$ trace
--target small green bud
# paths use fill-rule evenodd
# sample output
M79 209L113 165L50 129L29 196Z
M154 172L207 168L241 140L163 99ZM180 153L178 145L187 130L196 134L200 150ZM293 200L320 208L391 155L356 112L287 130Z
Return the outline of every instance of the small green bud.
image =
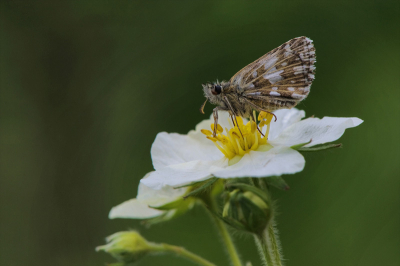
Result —
M271 206L267 196L262 190L255 187L252 187L251 191L239 189L240 188L235 189L228 194L223 210L222 217L224 221L239 230L257 234L261 233L267 226L272 216Z
M152 244L146 241L138 232L134 231L125 231L116 233L106 238L107 244L96 248L96 251L104 251L108 253L115 258L120 262L124 262L120 265L124 265L124 263L131 263L136 262L152 250Z

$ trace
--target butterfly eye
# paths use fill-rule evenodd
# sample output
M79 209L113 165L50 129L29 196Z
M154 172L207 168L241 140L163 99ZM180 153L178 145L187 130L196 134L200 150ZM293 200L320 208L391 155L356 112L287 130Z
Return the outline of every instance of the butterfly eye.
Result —
M215 85L211 91L213 95L217 95L221 93L222 89L221 86L217 85Z

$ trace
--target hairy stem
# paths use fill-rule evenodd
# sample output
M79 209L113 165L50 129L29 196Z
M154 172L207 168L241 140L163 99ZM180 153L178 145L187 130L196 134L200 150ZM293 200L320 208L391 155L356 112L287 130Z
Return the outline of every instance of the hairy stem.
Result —
M255 240L260 256L261 259L264 266L274 266L272 259L269 240L270 240L268 236L268 232L266 229L262 234L258 235L255 235Z
M273 251L275 263L276 266L281 266L283 265L281 255L281 248L279 239L278 232L276 228L276 225L274 220L273 219L268 229L269 237L270 237Z
M255 241L259 251L262 260L265 266L283 266L280 251L280 246L277 234L273 224L271 223L263 232L263 233L259 235L255 235Z
M271 206L272 217L267 228L260 234L255 236L255 241L259 251L261 259L266 266L281 266L283 265L282 261L281 248L275 221L274 217L275 211L275 205L272 203ZM259 179L257 184L254 179L252 181L256 186L263 189L267 194L271 203L272 201L271 196L270 190L266 184L263 180Z

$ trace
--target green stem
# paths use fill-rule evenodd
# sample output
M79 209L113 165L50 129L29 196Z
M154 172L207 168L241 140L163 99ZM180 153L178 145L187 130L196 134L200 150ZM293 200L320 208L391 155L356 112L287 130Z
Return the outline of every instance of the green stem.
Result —
M272 223L264 230L262 234L255 236L255 240L259 250L261 258L265 266L282 266L282 264L278 237L275 233L275 229Z
M156 244L158 245L152 247L156 251L165 252L169 252L179 256L187 259L199 265L210 266L216 266L216 265L197 255L187 250L182 247L161 243L163 244Z
M272 217L267 228L259 235L254 236L260 253L260 256L263 262L267 266L283 266L280 251L281 251L279 238L277 232L275 220L274 218L275 208L274 204L272 202L271 206ZM268 187L263 180L259 179L258 186L264 190L267 194L271 203L271 194ZM255 184L254 180L252 184Z
M273 263L270 252L270 246L268 234L267 230L266 230L260 235L255 235L255 241L259 251L260 255L262 261L264 266L273 266Z
M277 233L278 233L275 225L275 221L273 219L268 229L269 236L271 240L272 247L275 260L275 265L278 266L283 266L280 252L281 251L279 237Z
M242 264L239 258L238 253L234 245L231 237L223 221L213 214L213 213L217 213L219 212L216 201L215 200L210 194L208 197L203 197L203 201L208 208L210 209L212 218L213 218L222 238L222 239L225 244L226 249L230 257L233 266L242 266Z

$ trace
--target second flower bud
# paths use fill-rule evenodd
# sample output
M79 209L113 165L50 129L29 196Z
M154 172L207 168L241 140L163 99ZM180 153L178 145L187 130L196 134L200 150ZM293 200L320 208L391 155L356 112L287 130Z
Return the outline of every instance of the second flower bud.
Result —
M223 210L222 217L224 221L238 230L245 231L256 234L260 234L268 225L272 217L272 210L270 201L267 194L262 190L256 187L247 184L238 183L229 185L232 189L228 194L226 198Z

